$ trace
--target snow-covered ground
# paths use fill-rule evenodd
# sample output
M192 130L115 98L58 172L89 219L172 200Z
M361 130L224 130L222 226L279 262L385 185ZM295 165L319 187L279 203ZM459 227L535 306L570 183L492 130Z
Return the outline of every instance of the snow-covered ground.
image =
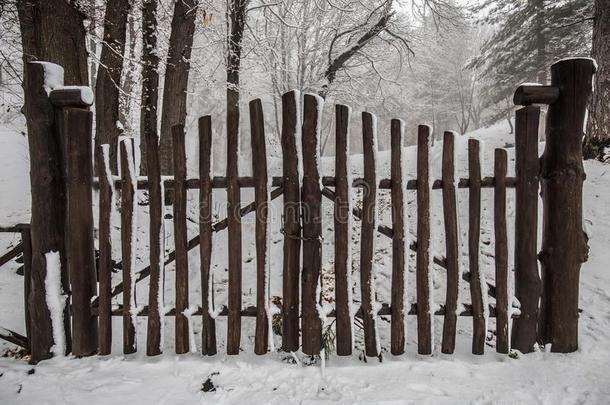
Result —
M459 318L456 354L448 357L436 349L432 356L417 356L415 317L409 317L407 323L407 354L395 357L384 351L382 363L375 359L361 360L362 336L358 331L354 356L342 359L333 354L323 367L320 362L310 365L294 362L291 356L277 352L255 357L253 349L254 320L245 319L242 328L242 355L224 356L225 319L217 319L219 354L213 357L190 354L178 356L173 354L173 321L167 317L165 355L147 359L142 352L128 356L121 355L121 319L114 318L113 354L107 357L57 358L32 366L10 355L0 359L0 404L25 404L192 403L239 404L332 403L351 404L468 403L602 404L610 402L610 387L607 383L610 365L610 273L606 270L610 261L610 166L595 162L586 162L587 179L585 184L584 213L591 250L589 260L582 268L581 295L580 350L570 355L552 354L545 350L527 355L508 356L495 354L493 333L489 334L485 356L470 355L471 318ZM1 128L0 133L0 161L3 169L0 173L0 225L27 221L29 203L27 141L13 128ZM19 265L12 262L0 268L0 325L23 333L22 278L14 272ZM483 194L482 247L481 261L485 276L493 283L493 255L492 193L486 190ZM254 222L244 222L244 305L255 304ZM391 255L387 238L379 235L376 257L377 301L389 302ZM471 134L486 144L484 175L491 175L493 147L511 146L514 140L503 124ZM281 245L279 200L275 203L276 215L271 238L271 296L281 293ZM442 211L439 192L434 192L432 198L432 248L435 255L444 254ZM324 202L323 243L325 280L332 281L332 219L329 202ZM215 280L215 304L226 303L226 251L218 248L213 257ZM193 304L199 301L198 253L196 248L190 255L190 290ZM146 263L146 207L140 207L139 268ZM444 271L434 267L434 298L437 304L444 301ZM465 136L456 141L459 176L465 177ZM440 176L441 141L436 143L431 152L431 161L434 177ZM407 279L407 302L414 302L414 257L410 257L410 267ZM173 268L170 264L166 270L166 305L172 305ZM20 240L16 235L0 234L0 254ZM389 347L389 323L379 320L380 338L383 349ZM380 152L379 177L389 176L389 153ZM406 148L406 165L410 177L414 176L415 148ZM388 224L390 213L385 192L381 197L381 221ZM411 235L415 230L414 193L408 194ZM358 264L359 221L354 221L354 266ZM224 192L215 191L217 215L223 217ZM147 302L147 283L138 284L138 304ZM140 317L138 343L141 348L145 346L145 319ZM357 266L354 275L354 300L360 300ZM361 172L361 156L352 156L354 174ZM322 163L324 175L332 174L332 160L325 159ZM226 233L217 236L214 246L226 246ZM166 221L168 229L167 247L172 248L171 221ZM460 207L467 203L467 192L459 191ZM443 318L436 317L437 345ZM196 342L200 344L200 321L195 322ZM15 348L0 341L0 353ZM513 195L509 193L509 216L513 216ZM462 295L468 303L467 285L462 285ZM243 201L248 203L252 195L244 190ZM509 147L509 162L514 158L514 151ZM464 224L465 212L462 208L459 219ZM195 235L196 226L191 224L190 235ZM273 164L272 173L277 174L278 166ZM488 329L496 328L492 319ZM197 196L192 191L193 207ZM276 346L281 339L275 336Z

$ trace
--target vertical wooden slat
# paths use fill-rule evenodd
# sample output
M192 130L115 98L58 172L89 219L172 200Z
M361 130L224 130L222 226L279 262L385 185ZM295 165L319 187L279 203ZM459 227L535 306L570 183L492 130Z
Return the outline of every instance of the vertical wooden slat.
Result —
M538 269L537 244L538 210L539 171L538 150L538 135L540 107L536 106L527 106L516 111L515 130L515 168L517 180L515 202L515 295L520 303L520 316L513 320L513 325L511 337L511 346L524 353L532 352L537 336L537 328L541 287L541 282Z
M351 242L350 238L351 222L351 181L349 173L349 127L350 111L349 107L337 104L335 108L336 118L335 193L336 197L334 209L335 255L335 295L336 317L336 335L337 355L342 356L352 355L352 321L350 308L351 304L351 252L350 248Z
M227 124L227 164L226 168L227 186L228 253L228 306L227 329L227 354L232 355L239 354L241 335L241 311L242 289L242 238L241 217L239 213L241 206L241 193L238 179L239 173L238 165L239 155L239 133L238 129L239 121L239 106L231 110L231 116Z
M403 173L404 168L403 143L403 124L402 120L392 119L391 124L391 196L393 229L392 248L391 314L391 354L396 355L404 354L405 338L405 322L404 303L406 264L405 248L407 235L405 231L406 217L404 194Z
M31 289L31 272L32 250L30 227L24 227L21 231L21 239L23 247L23 256L24 278L24 311L26 335L28 343L28 346L31 350L31 317L28 297L29 297Z
M199 220L200 240L201 280L202 302L202 353L205 355L213 355L217 354L216 339L215 319L210 315L213 291L211 274L212 240L213 236L212 225L212 169L211 164L212 142L211 116L204 116L199 119L199 167L200 183L199 198L200 216Z
M92 147L92 114L88 109L67 107L62 109L62 127L68 153L66 157L66 195L67 199L66 226L66 253L71 289L72 313L72 351L75 356L85 356L95 353L98 348L98 326L96 317L92 314L90 306L92 298L97 295L97 282L95 264L95 254L93 230L92 191L93 168Z
M375 247L377 188L376 165L376 139L375 117L367 112L362 112L362 122L364 170L364 179L365 183L362 208L361 251L360 262L361 300L365 346L365 355L370 356L379 356L376 332L376 315L374 306L375 296L373 265Z
M480 241L481 190L481 174L480 151L479 141L474 139L469 139L468 144L469 178L469 230L468 234L469 244L469 266L471 275L470 282L470 290L472 303L473 319L473 335L472 350L473 354L483 354L484 350L486 334L486 326L484 298L487 294L487 289L483 290L483 286L486 286L483 275L480 271L479 261Z
M282 347L284 351L297 351L299 346L299 281L301 232L300 223L300 212L299 159L296 142L296 135L299 123L298 98L298 93L292 91L282 95L282 128L281 141L283 161L283 182L284 196L283 219L284 246L283 265L283 295L282 328Z
M123 352L127 354L136 352L137 348L136 343L135 317L131 312L135 307L135 280L133 280L133 275L135 268L135 261L133 249L135 245L134 213L135 185L136 180L135 175L135 163L133 159L133 139L125 138L120 142L121 176L121 240L122 262L122 270L124 290L123 291Z
M173 208L174 218L175 263L175 302L176 306L175 327L175 353L180 354L189 352L189 322L183 312L188 308L189 302L188 277L189 279L188 263L186 215L186 205L187 195L185 182L186 178L186 163L184 126L175 124L172 129L174 175L175 179Z
M430 304L430 297L431 291L429 267L430 257L429 247L430 243L430 195L429 172L429 155L430 127L425 125L419 125L418 130L417 173L417 233L416 272L417 312L418 354L432 354L432 320Z
M269 235L268 223L269 197L267 163L263 112L261 99L256 99L249 103L250 115L252 158L252 164L255 190L255 200L256 208L255 215L256 221L255 226L257 277L256 300L257 308L254 352L259 355L266 354L268 349L269 333L268 326L269 324L267 310L269 304L268 289L268 247Z
M509 349L509 333L508 329L509 309L508 280L508 255L507 234L506 211L506 185L507 163L507 154L505 149L495 149L494 176L494 223L495 245L495 269L496 303L496 351L499 353L508 353Z
M303 180L301 198L301 202L303 226L303 254L302 285L302 352L310 356L320 354L321 346L322 325L318 308L320 304L321 285L321 180L318 166L320 159L320 149L319 130L322 118L319 113L322 107L323 99L307 93L304 97L304 105L302 135L303 167Z
M113 199L113 190L112 186L108 180L110 176L109 145L100 145L97 150L98 154L99 192L99 262L98 267L99 289L99 298L98 302L99 312L99 355L107 355L111 353L112 333L111 308L112 268L111 219L111 214Z
M455 347L456 329L458 306L459 282L460 282L458 228L457 205L455 181L454 144L454 132L445 132L444 135L442 165L442 187L443 209L445 229L446 261L447 286L446 295L446 302L445 306L446 310L443 327L443 335L441 349L442 353L453 354Z

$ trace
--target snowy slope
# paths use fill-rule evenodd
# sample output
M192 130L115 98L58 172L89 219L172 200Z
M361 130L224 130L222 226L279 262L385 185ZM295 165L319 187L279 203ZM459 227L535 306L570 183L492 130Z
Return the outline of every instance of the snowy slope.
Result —
M11 357L0 359L0 403L32 403L186 403L338 403L343 404L474 403L535 403L548 404L607 403L610 391L606 382L610 367L610 275L606 270L610 257L610 213L606 207L610 198L610 166L586 161L585 213L591 248L589 262L583 265L581 291L580 351L569 355L553 354L542 351L515 359L495 353L491 333L485 356L470 355L471 318L459 318L456 356L446 356L439 353L426 357L417 356L415 317L409 317L407 323L407 354L396 358L384 352L382 364L371 358L366 364L357 358L362 349L361 333L357 336L356 353L348 358L330 357L323 371L320 365L302 366L286 360L286 354L274 353L261 357L252 355L254 321L249 319L243 321L241 356L229 357L223 355L226 320L218 319L219 355L205 358L195 354L173 356L173 321L168 316L165 355L147 360L142 352L131 356L121 356L121 319L115 318L113 356L81 359L56 358L34 367ZM15 157L24 151L24 139L7 130L1 131L2 155L11 166L0 173L1 206L0 223L28 217L27 164ZM21 304L22 278L13 272L17 266L13 263L0 268L0 325L23 332ZM244 306L255 303L254 222L250 216L244 223ZM281 293L281 197L270 210L273 221L271 239L271 296ZM493 253L492 192L483 192L482 268L489 281L493 282L493 261L488 255ZM389 239L379 235L376 254L378 302L389 302L391 263ZM226 232L216 235L214 259L215 305L226 303ZM486 143L484 175L491 175L493 148L514 142L503 124L472 134ZM323 223L323 264L326 280L332 281L332 205L325 200ZM432 194L432 251L439 256L444 253L443 230L440 191ZM147 207L139 207L139 269L146 260ZM190 280L192 303L199 301L198 252L196 248L190 255ZM466 177L466 136L456 140L458 176ZM444 271L434 267L434 298L437 303L444 300ZM434 178L440 175L441 142L437 142L430 153ZM405 163L409 179L415 176L415 147L405 149ZM407 276L407 302L414 302L414 257L410 257L410 272ZM170 264L166 274L166 305L173 305L173 268ZM389 176L389 152L380 152L379 178ZM408 194L409 231L415 232L414 192ZM389 223L388 193L384 192L380 199L382 223ZM461 232L465 232L466 192L459 191ZM389 324L380 320L380 339L383 348L389 347ZM216 214L223 218L224 191L214 191ZM354 266L358 264L359 221L354 221ZM138 304L147 302L147 283L138 284ZM361 174L362 156L351 157L355 177ZM140 318L139 348L145 345L145 318ZM323 159L323 175L332 175L333 159ZM354 299L359 300L358 270L354 268ZM202 392L202 386L209 377L216 391ZM172 248L171 221L167 221L167 248ZM199 346L200 319L194 319L196 339ZM250 202L253 192L243 190L242 202ZM197 194L191 191L192 209L195 213ZM463 302L468 302L467 286L462 285ZM436 332L440 333L442 318L436 317ZM511 218L514 205L511 193L508 207ZM196 225L189 223L190 236L196 234ZM8 343L0 343L0 351L12 348ZM509 167L515 152L509 147ZM277 174L279 166L274 163L271 172ZM460 253L466 261L464 243Z

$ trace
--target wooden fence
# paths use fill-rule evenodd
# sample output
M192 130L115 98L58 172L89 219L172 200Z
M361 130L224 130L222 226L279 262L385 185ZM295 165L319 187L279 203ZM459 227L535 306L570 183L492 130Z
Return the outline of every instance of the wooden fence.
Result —
M380 355L375 322L379 315L391 316L390 346L392 355L405 353L405 315L416 315L418 353L433 353L433 316L443 316L441 352L455 352L457 316L473 317L472 353L484 353L488 316L496 318L497 352L507 353L510 347L529 353L537 342L552 343L552 351L567 352L577 348L578 306L578 273L587 248L582 229L582 182L584 178L580 142L594 63L587 59L569 59L551 66L551 86L520 86L515 93L515 104L524 106L516 114L516 177L507 177L507 155L504 149L495 149L494 177L481 177L480 144L475 138L468 141L468 178L455 179L454 133L443 133L442 178L429 179L429 126L418 126L416 179L403 178L404 129L401 120L391 121L391 177L379 179L377 171L374 116L362 112L363 178L351 178L347 149L349 108L336 105L336 152L334 177L324 176L319 167L320 98L305 94L301 118L298 92L288 92L282 98L282 177L268 178L262 103L256 99L249 104L253 177L238 177L236 153L227 154L227 177L211 177L211 116L199 119L199 178L186 178L184 127L173 127L174 178L161 180L149 166L149 178L137 178L132 138L120 141L120 177L109 174L108 145L98 148L97 173L93 173L91 150L91 115L87 106L70 87L44 94L44 67L31 63L25 92L32 167L32 264L27 300L31 327L28 336L34 362L51 356L53 332L45 298L46 252L57 251L61 254L64 291L70 291L71 330L66 328L70 351L77 356L111 353L113 315L123 317L123 353L137 352L135 316L147 316L147 355L162 353L162 317L175 316L175 352L189 351L189 316L202 316L202 354L217 354L215 318L210 314L210 276L213 233L225 230L229 233L228 304L218 315L227 317L226 353L239 354L242 316L256 317L254 353L267 354L270 330L271 303L267 292L268 268L269 202L283 195L283 260L281 313L283 350L318 355L322 348L319 278L321 274L322 198L334 201L334 228L335 308L326 316L335 317L337 355L350 355L354 346L353 317L361 318L366 356ZM242 307L241 218L250 213L256 214L256 307ZM486 282L479 266L481 219L481 192L485 187L494 190L495 284ZM392 239L391 302L374 308L372 265L376 232ZM149 266L135 269L133 212L136 190L148 190L150 231ZM509 333L510 311L506 189L516 188L514 292L521 305ZM113 286L110 228L112 193L120 193L122 282ZM361 219L359 276L361 307L353 314L349 278L351 273L350 216ZM445 235L445 257L431 257L430 193L441 190ZM468 188L468 271L460 273L456 192ZM161 255L162 189L172 190L175 250L165 257ZM437 310L431 307L431 262L446 269L446 302ZM159 298L163 282L162 265L175 261L175 307L167 312ZM187 252L200 246L201 297L189 297ZM187 240L187 189L199 190L199 235ZM405 263L411 249L416 255L416 305L405 305ZM406 192L416 192L417 242L406 244ZM211 213L212 189L227 189L227 218L213 223ZM377 220L379 190L391 191L392 223L388 227ZM99 260L96 268L94 257L92 187L99 187ZM540 162L538 155L539 107L532 104L549 104L545 151ZM135 284L149 277L149 304L135 314ZM539 182L544 204L542 252L537 252ZM459 304L458 295L461 278L469 282L470 304ZM254 188L254 201L244 205L239 201L239 188ZM350 204L354 188L364 189L361 209ZM59 189L34 181L47 175ZM122 294L121 308L111 308L112 297ZM185 312L193 302L201 304L193 315ZM495 298L495 305L488 305L487 295ZM540 278L537 260L542 262Z

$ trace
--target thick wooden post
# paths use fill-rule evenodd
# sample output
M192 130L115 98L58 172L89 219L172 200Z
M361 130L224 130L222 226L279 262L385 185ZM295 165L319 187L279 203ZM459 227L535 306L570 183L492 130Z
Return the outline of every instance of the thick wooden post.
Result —
M537 329L540 292L540 280L537 259L538 189L539 184L538 135L540 108L536 106L528 106L517 110L515 125L515 169L517 178L516 191L515 234L515 295L520 303L520 316L513 320L513 326L511 338L511 347L525 353L532 352L537 338Z
M594 60L582 58L562 60L551 67L551 85L559 88L559 98L549 106L546 129L546 145L541 161L542 194L543 202L543 226L541 259L543 279L543 311L546 322L542 323L543 342L552 344L551 351L556 352L572 352L578 349L578 323L579 277L581 265L587 258L588 250L586 238L582 225L582 189L585 176L582 160L582 138L588 100L592 90L592 78L596 69Z
M174 235L176 259L175 276L175 301L176 305L175 326L175 352L180 355L189 351L189 322L183 311L188 310L189 300L189 276L187 243L188 239L186 222L187 218L186 211L187 207L186 172L185 135L183 125L172 126L173 154L173 166L175 178L174 187L174 202L173 206L174 220Z
M33 363L52 357L51 349L54 344L51 318L46 299L46 264L45 254L51 252L59 252L62 262L65 257L64 243L65 199L64 182L62 174L61 145L60 140L53 128L54 120L54 112L45 87L45 69L53 71L62 76L57 79L63 84L63 69L54 64L28 63L24 84L25 112L27 124L30 162L31 204L31 242L32 246L31 279L28 299L31 323L30 345ZM66 337L71 335L66 330Z
M321 175L319 171L320 151L320 144L321 112L323 100L317 96L306 94L304 98L304 107L302 131L303 175L301 202L303 229L303 254L302 285L302 349L304 354L311 355L319 355L321 350L322 324L320 317L321 273L322 252L321 239Z
M509 333L508 326L510 302L508 288L508 254L507 235L506 212L506 188L507 154L505 149L495 149L494 176L494 224L495 246L495 274L496 296L496 351L499 353L508 353L509 349Z
M28 347L31 347L30 337L31 333L31 322L28 298L30 293L31 285L31 268L32 252L30 228L28 226L21 229L21 239L23 247L24 284L24 310L25 320L26 336L28 343Z
M352 222L351 197L351 181L349 159L349 121L350 111L349 107L342 105L336 105L335 109L336 115L336 146L335 169L335 193L336 197L334 211L335 249L335 283L337 355L341 356L352 355L352 332L351 295L352 287L351 278L351 226Z
M268 271L269 265L269 223L268 218L270 199L267 166L266 145L262 104L259 98L249 103L250 115L252 156L252 165L255 188L256 219L255 227L257 272L256 309L255 353L259 355L266 354L269 346L269 321L267 312L269 304L269 275Z
M70 278L72 305L72 351L75 356L84 356L96 353L98 346L98 330L97 319L91 312L91 299L98 294L94 252L92 197L93 161L92 156L92 113L88 109L64 107L61 112L63 139L65 139L67 152L66 181L67 210L66 215L66 246L68 270Z
M282 350L287 351L297 351L299 346L299 286L301 233L300 220L300 212L299 159L296 142L299 120L299 110L298 93L293 91L282 95L282 128L281 141L283 161L283 182L284 196L283 219L284 246L283 267L283 300L282 323Z

